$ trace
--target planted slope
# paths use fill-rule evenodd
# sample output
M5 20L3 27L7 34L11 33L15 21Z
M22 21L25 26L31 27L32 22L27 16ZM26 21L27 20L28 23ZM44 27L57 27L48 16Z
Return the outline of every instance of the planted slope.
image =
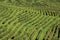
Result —
M50 10L46 9L48 10L44 9L42 9L38 10L33 8L25 7L19 7L11 5L4 4L6 5L0 4L0 40L56 40L54 39L59 40L60 40L60 35L59 37L60 34L59 33L60 29L59 31L60 25L60 12L56 10L51 11L53 10L52 9Z

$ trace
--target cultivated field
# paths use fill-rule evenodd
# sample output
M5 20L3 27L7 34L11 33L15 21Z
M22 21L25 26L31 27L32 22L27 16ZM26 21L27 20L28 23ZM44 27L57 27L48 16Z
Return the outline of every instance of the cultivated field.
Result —
M58 0L0 0L0 40L60 40L60 1Z

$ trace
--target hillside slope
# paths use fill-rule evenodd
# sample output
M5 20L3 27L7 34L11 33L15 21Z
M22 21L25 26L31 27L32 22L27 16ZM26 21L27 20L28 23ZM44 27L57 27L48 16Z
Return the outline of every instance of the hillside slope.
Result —
M60 1L58 0L0 0L0 40L60 40Z

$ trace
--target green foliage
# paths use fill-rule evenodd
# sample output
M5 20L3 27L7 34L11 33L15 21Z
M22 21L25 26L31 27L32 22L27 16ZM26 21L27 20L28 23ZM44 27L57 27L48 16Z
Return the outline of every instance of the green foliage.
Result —
M60 33L60 6L59 5L60 3L58 1L60 0L3 0L5 1L1 0L3 1L0 0L0 40L59 40L60 36L59 37Z

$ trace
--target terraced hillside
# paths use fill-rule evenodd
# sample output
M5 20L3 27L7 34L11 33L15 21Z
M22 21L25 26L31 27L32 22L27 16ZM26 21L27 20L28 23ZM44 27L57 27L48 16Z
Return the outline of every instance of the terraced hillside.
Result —
M58 0L37 0L39 1L33 0L0 0L0 40L60 40L60 1Z

